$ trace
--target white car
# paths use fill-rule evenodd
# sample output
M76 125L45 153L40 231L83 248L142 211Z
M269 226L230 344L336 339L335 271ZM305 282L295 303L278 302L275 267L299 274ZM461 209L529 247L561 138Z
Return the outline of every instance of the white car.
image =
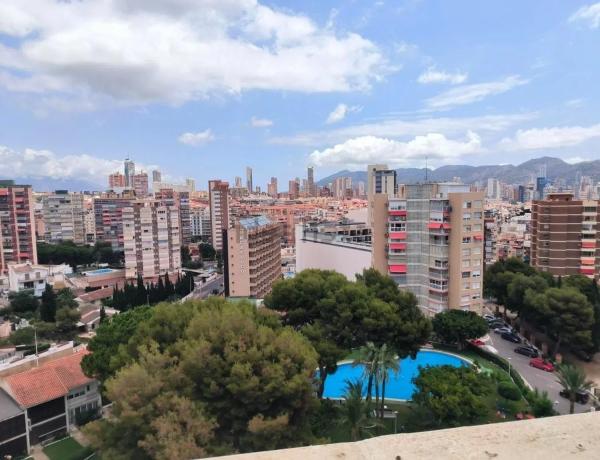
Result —
M494 315L488 314L486 314L482 316L487 322L492 321L496 319L497 319Z
M512 333L513 331L511 327L502 327L494 329L494 332L498 334L507 333Z

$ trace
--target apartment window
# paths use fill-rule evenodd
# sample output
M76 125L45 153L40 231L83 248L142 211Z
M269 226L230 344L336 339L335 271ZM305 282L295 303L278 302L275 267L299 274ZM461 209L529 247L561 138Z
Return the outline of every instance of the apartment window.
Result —
M480 270L475 270L472 272L472 276L475 278L476 277L480 277L481 275L481 274Z
M475 231L482 231L482 225L480 224L476 224L472 226L474 232Z
M468 260L462 260L462 267L465 268L469 267L470 265L470 261Z
M463 256L467 257L471 255L471 250L468 248L464 248L466 249L462 249L462 256Z
M481 208L483 204L481 200L475 200L473 203L473 208Z
M463 209L470 209L472 206L472 202L470 201L464 201L463 204Z
M463 229L466 232L470 232L471 230L471 226L469 225L465 225L464 224Z
M470 298L468 295L466 296L462 296L461 298L461 302L469 302Z
M474 212L473 214L473 218L476 219L482 219L483 214L481 213L483 212Z
M471 237L463 237L462 239L462 243L468 244L466 243L471 243Z
M481 248L479 247L474 247L476 248L472 248L472 253L473 255L477 255L481 254Z
M473 282L471 286L472 289L480 289L481 285L479 282Z
M461 275L463 279L468 278L470 278L471 274L471 272L467 271L463 271Z

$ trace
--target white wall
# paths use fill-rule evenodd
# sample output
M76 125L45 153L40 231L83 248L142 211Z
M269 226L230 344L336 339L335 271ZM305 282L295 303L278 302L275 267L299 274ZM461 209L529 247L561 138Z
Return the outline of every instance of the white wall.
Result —
M356 273L362 273L363 270L371 267L371 251L367 248L355 248L302 240L302 225L296 225L296 273L309 268L328 270L334 270L344 275L350 280L354 281Z

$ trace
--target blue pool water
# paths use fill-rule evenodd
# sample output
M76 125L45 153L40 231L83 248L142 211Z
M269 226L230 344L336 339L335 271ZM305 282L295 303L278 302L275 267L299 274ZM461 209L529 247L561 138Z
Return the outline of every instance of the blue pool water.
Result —
M415 389L412 379L419 374L419 367L449 365L456 367L470 365L467 361L455 356L430 350L421 350L416 354L416 359L406 358L400 361L400 370L397 375L390 371L388 380L386 384L386 398L404 400L410 400ZM342 398L346 389L346 380L354 381L361 378L365 366L354 366L350 363L339 365L337 370L334 374L327 376L325 383L324 398ZM364 391L366 396L367 386L367 380L365 377L364 382ZM373 397L375 392L373 387Z
M97 269L92 271L88 271L84 273L88 276L91 276L105 274L113 272L115 270L108 268L100 268L102 269Z

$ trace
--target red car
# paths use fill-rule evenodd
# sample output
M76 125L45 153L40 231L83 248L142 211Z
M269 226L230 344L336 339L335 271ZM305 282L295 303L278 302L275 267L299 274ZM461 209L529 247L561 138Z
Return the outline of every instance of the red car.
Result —
M535 358L530 360L530 366L549 372L553 372L555 369L552 363L549 362L541 358Z
M472 345L477 346L484 346L485 344L486 343L479 339L473 339L469 341Z

